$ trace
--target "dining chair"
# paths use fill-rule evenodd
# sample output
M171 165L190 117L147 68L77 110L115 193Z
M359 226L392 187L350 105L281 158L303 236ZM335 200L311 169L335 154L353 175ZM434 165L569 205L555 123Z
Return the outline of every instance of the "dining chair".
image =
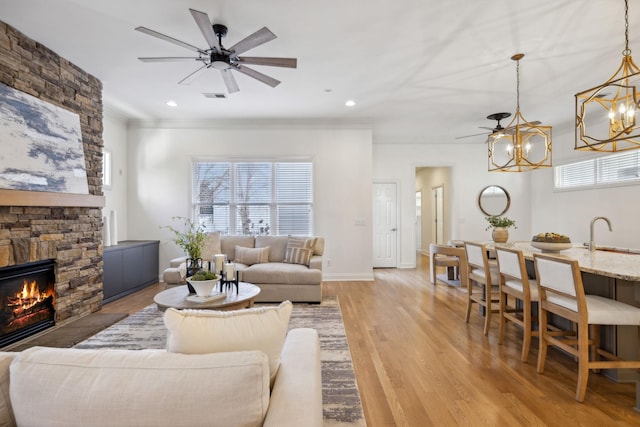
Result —
M640 368L640 360L623 360L599 346L599 325L625 325L640 326L640 308L605 297L585 294L583 283L578 261L550 255L535 253L534 258L535 269L539 287L539 347L537 371L543 374L548 346L553 345L578 358L578 375L575 399L579 402L584 401L590 370L625 368L634 369ZM551 331L549 323L549 314L554 314L569 320L577 325L577 331L573 337L560 335L560 331Z
M434 286L436 283L436 266L445 267L447 270L447 280L460 280L463 285L463 277L466 277L466 254L464 248L458 247L454 247L446 245L430 244L429 248L430 258L430 281Z
M471 311L473 302L484 308L485 321L484 328L484 334L488 335L492 313L499 313L499 299L498 288L500 279L500 275L497 266L490 265L486 245L477 242L465 241L464 246L467 259L467 306L465 318L465 322L469 321ZM478 286L474 285L476 282Z
M526 362L530 351L531 336L538 336L538 331L533 329L533 323L532 302L538 302L538 288L536 280L528 277L523 250L496 245L495 249L497 259L498 269L502 277L499 287L499 313L500 319L498 344L503 343L507 320L523 328L523 337L521 357L521 362ZM512 305L509 305L509 297L512 297ZM518 299L521 303L521 307L517 306Z

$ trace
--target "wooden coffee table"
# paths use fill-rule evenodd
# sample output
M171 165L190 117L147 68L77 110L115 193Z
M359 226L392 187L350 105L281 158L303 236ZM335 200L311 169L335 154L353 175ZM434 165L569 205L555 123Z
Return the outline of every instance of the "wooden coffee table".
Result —
M168 308L172 307L178 309L199 309L222 310L233 310L252 307L256 297L261 291L259 287L249 283L243 282L239 282L238 292L234 291L227 291L227 295L225 299L219 299L214 301L201 303L188 301L185 299L189 294L187 285L174 287L165 290L155 295L154 301L160 311L164 311Z

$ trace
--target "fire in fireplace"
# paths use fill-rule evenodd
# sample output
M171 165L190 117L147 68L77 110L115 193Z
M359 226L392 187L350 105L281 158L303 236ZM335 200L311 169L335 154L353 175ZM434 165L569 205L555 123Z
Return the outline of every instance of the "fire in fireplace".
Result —
M53 260L48 260L8 267L0 269L0 346L5 346L54 325L55 321L54 298L54 285L55 277Z

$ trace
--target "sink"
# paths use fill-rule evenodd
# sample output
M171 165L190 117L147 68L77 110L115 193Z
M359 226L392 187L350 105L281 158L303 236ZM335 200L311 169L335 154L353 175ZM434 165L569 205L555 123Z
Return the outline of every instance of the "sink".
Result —
M604 246L596 246L596 251L608 252L625 254L629 254L640 255L640 249L624 248ZM576 248L588 249L588 245L584 243L584 246L579 246Z

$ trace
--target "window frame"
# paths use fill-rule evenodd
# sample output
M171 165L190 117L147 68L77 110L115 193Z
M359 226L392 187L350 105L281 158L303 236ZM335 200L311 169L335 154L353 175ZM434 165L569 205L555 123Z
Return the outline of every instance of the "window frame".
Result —
M199 203L194 193L196 182L194 174L198 163L209 163L230 164L229 173L230 177L229 189L223 190L228 192L230 202L215 203L211 206L227 207L227 229L217 230L226 235L252 235L265 234L257 232L246 234L242 234L238 224L239 207L243 205L236 198L236 189L237 185L236 178L236 165L250 163L266 163L270 164L271 181L270 198L268 202L249 203L248 206L269 206L269 231L266 235L283 234L279 231L282 228L278 222L278 207L287 206L309 206L308 229L304 234L312 235L314 227L314 192L315 186L314 182L315 168L314 159L310 157L281 157L273 158L235 157L231 158L209 157L192 157L190 161L189 196L189 210L191 218L195 221L205 222L200 220L198 210L203 204ZM309 198L307 202L298 201L289 203L276 201L276 169L275 165L281 163L307 163L310 170L307 176L310 181L307 193ZM215 212L212 212L212 219Z
M574 160L553 167L554 174L553 179L554 192L580 191L593 189L640 185L640 150L628 150L630 151L619 152L604 156L591 157L577 161ZM590 179L593 183L587 183L583 185L574 185L562 187L558 186L560 178L559 174L563 168L575 168L577 173L579 166L585 164L591 164L589 174ZM613 170L613 172L621 172L628 167L629 162L631 163L635 162L636 173L635 177L629 178L605 178L603 172L604 169L603 164L609 163L608 167L610 175Z

